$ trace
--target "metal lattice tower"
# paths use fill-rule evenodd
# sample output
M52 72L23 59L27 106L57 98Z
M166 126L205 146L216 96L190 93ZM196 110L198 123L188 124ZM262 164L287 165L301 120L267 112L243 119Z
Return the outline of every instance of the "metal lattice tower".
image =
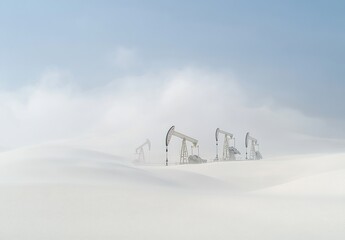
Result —
M227 136L226 134L224 138L223 151L223 161L227 161L230 160L229 144L228 134Z
M189 157L188 153L186 141L186 139L184 139L183 138L182 143L180 154L180 164L187 164L188 162L188 155Z

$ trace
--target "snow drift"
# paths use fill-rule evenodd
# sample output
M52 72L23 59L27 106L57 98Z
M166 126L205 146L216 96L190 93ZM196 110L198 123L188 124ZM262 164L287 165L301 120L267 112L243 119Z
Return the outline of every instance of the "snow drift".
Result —
M345 155L335 155L299 156L251 161L240 161L161 167L134 166L126 160L110 154L64 145L43 145L34 147L9 151L0 153L0 239L168 239L326 239L343 239L345 235L344 225L345 201Z

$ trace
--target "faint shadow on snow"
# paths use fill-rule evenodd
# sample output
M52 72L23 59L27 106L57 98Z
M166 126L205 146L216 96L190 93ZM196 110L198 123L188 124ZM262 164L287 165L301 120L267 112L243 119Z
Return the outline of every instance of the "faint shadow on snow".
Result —
M345 155L315 156L269 159L257 161L238 161L164 167L139 167L120 157L106 153L64 145L41 145L13 150L0 153L0 185L50 185L55 184L74 185L78 184L93 185L109 185L124 190L129 189L154 188L179 190L192 192L197 191L217 191L221 193L232 192L251 192L280 186L306 177L341 169L345 169Z
M135 166L128 161L120 157L106 153L63 145L41 145L39 146L29 147L0 153L0 185L64 184L111 185L123 188L129 188L147 186L166 188L167 187L178 189L204 189L208 187L212 189L221 187L223 184L217 179L196 173L189 173L169 169L162 175L144 168L140 168Z

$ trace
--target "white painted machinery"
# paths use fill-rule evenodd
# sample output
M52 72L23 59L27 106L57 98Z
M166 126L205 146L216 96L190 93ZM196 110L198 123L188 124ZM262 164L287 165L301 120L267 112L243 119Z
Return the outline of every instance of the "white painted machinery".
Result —
M217 128L215 133L216 143L216 156L215 161L219 161L218 150L219 135L222 134L224 135L223 154L222 161L236 160L235 154L240 154L240 153L235 147L235 139L233 135L233 134L230 133L220 129L221 128ZM234 140L234 146L229 147L229 140Z
M262 156L260 152L259 151L259 145L257 139L256 139L249 135L251 134L248 132L247 132L245 140L246 154L246 159L253 160L257 160L262 159ZM249 157L248 154L248 147L249 149Z
M172 136L175 136L181 139L182 139L182 144L180 154L180 164L184 164L188 163L188 158L189 158L186 141L193 143L192 150L193 151L193 147L199 149L197 143L198 145L198 140L195 139L183 134L176 131L175 130L175 126L172 126L167 133L166 138L166 166L168 166L168 147ZM197 158L199 154L200 153L198 153ZM193 152L192 151L192 154L193 156Z
M136 154L138 154L138 157L137 162L141 163L145 163L144 147L147 146L148 146L148 150L150 151L151 147L151 143L149 139L147 139L146 142L139 146L136 150Z

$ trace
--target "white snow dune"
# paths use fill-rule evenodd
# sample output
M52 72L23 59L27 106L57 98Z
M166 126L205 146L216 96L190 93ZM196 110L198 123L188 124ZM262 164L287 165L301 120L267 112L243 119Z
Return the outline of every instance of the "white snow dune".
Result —
M345 239L345 155L300 156L252 161L222 162L205 164L162 167L137 167L116 156L94 151L61 145L46 145L10 151L0 153L0 239L12 240L97 239L254 239Z

